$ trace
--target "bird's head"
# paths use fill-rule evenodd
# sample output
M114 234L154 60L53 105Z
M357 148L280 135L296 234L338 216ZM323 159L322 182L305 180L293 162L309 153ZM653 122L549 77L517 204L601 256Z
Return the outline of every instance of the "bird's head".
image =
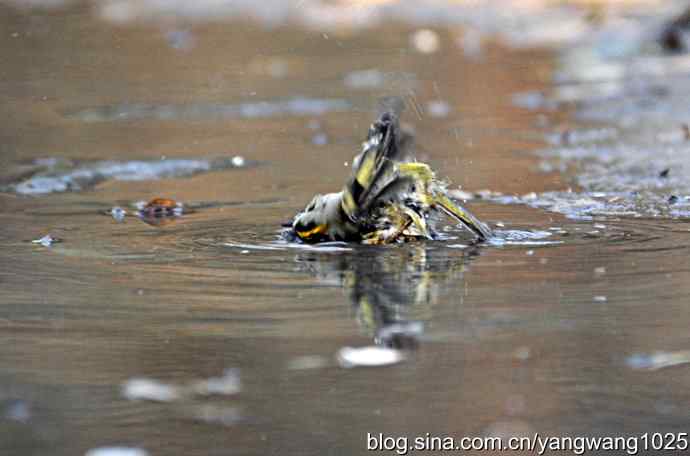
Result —
M331 215L333 211L331 206L336 202L334 197L339 194L334 194L320 195L315 196L302 212L298 213L293 222L292 227L296 235L302 240L308 242L319 242L317 241L328 239L330 225L333 221Z

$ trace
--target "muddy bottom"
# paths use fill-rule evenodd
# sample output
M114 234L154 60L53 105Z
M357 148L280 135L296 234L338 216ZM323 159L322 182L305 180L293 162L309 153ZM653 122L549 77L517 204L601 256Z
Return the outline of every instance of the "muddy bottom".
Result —
M97 447L122 446L146 449L151 455L304 454L365 454L367 432L394 436L506 436L541 435L627 436L650 432L687 432L690 376L688 326L690 224L686 219L640 211L610 213L559 211L557 204L584 198L559 195L578 181L555 168L540 166L548 132L570 115L562 110L530 111L514 105L515 94L543 91L555 64L550 54L505 49L489 41L471 61L463 55L454 29L435 30L441 47L421 52L410 43L415 28L388 24L372 32L308 31L233 23L178 29L145 25L105 25L84 9L26 14L1 7L0 27L12 36L0 41L3 64L0 88L0 186L0 454L75 455ZM279 241L280 228L316 194L340 188L373 116L378 97L402 94L410 106L404 119L416 129L420 157L469 195L487 189L495 195L468 201L468 208L499 231L491 242L474 246L457 227L446 226L446 240L380 247L338 244L306 248ZM189 208L157 224L146 224L136 215L136 202L169 197ZM357 351L374 345L382 351Z

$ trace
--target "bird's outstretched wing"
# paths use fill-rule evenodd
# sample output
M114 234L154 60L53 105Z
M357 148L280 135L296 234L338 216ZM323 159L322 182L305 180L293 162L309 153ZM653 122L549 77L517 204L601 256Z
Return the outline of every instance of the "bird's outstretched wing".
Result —
M381 193L398 178L396 163L414 161L413 146L414 139L411 134L400 129L397 115L392 111L386 111L371 126L362 151L353 161L352 175L343 189L343 210L351 220L357 221L361 215L370 210L373 204Z

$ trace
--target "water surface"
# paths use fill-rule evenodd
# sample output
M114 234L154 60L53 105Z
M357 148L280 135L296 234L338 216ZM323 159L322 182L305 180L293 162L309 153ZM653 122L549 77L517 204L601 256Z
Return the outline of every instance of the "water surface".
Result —
M544 170L536 153L568 111L529 111L513 104L514 94L545 89L555 64L550 53L508 50L488 41L477 60L464 57L453 28L437 29L441 45L436 53L419 53L409 44L414 27L390 24L372 31L309 31L282 26L271 29L240 22L189 27L180 35L174 25L107 25L80 6L62 11L23 13L0 6L2 28L18 35L0 41L4 58L0 84L1 185L0 206L0 448L3 454L82 454L91 448L113 445L141 447L153 454L364 454L366 432L414 436L430 432L437 435L627 435L657 431L687 432L690 370L682 365L649 370L650 355L688 351L689 224L682 218L640 216L646 213L568 217L552 207L482 199L467 203L476 214L500 230L503 241L473 247L451 226L449 240L387 247L337 246L304 250L278 242L280 228L317 193L339 189L382 95L403 95L411 106L405 119L416 128L421 157L468 193L488 189L508 196L567 190L576 180L556 169ZM253 165L211 167L141 179L99 178L84 186L27 197L6 186L35 177L42 159L61 159L70 170L108 161L150 163L169 160L230 160L238 155ZM126 380L144 377L175 386L219 376L227 369L238 369L242 391L231 395L193 395L167 402L130 401L121 389ZM130 216L119 222L103 212L155 197L171 198L194 210L155 227ZM404 349L406 360L390 367L344 369L335 358L342 347L366 347L376 342ZM386 77L369 79L366 84L352 84L352 73L375 69ZM47 247L29 242L48 234L63 241Z

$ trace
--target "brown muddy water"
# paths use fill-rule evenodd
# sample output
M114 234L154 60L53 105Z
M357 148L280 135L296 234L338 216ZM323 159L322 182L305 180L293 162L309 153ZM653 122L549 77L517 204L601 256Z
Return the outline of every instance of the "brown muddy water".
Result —
M689 338L690 226L684 219L635 217L631 214L573 218L529 205L476 200L467 205L500 233L493 243L468 248L463 239L373 248L344 245L307 249L277 241L280 228L317 193L339 189L382 95L403 95L409 103L405 121L416 129L421 156L463 190L523 194L565 190L575 182L570 176L540 169L536 150L545 147L544 136L569 118L567 110L531 111L513 105L514 95L546 88L555 63L550 53L508 50L489 41L478 56L464 56L457 44L459 30L439 28L440 49L421 53L410 42L414 27L393 24L362 31L307 31L286 26L270 28L239 21L212 25L111 25L94 18L86 8L24 12L0 6L0 138L0 214L0 455L77 455L97 447L124 446L144 449L152 455L312 454L364 454L367 432L393 436L446 435L455 437L493 435L628 436L649 432L688 432L690 396ZM121 223L103 212L155 197L174 198L193 211L155 227L128 215ZM341 348L370 346L377 343L402 346L405 359L391 366L344 368L336 359ZM124 385L141 378L150 379L160 401L138 400ZM207 387L173 387L220 376L229 369L235 387L220 391ZM48 234L63 241L49 246L29 242Z

